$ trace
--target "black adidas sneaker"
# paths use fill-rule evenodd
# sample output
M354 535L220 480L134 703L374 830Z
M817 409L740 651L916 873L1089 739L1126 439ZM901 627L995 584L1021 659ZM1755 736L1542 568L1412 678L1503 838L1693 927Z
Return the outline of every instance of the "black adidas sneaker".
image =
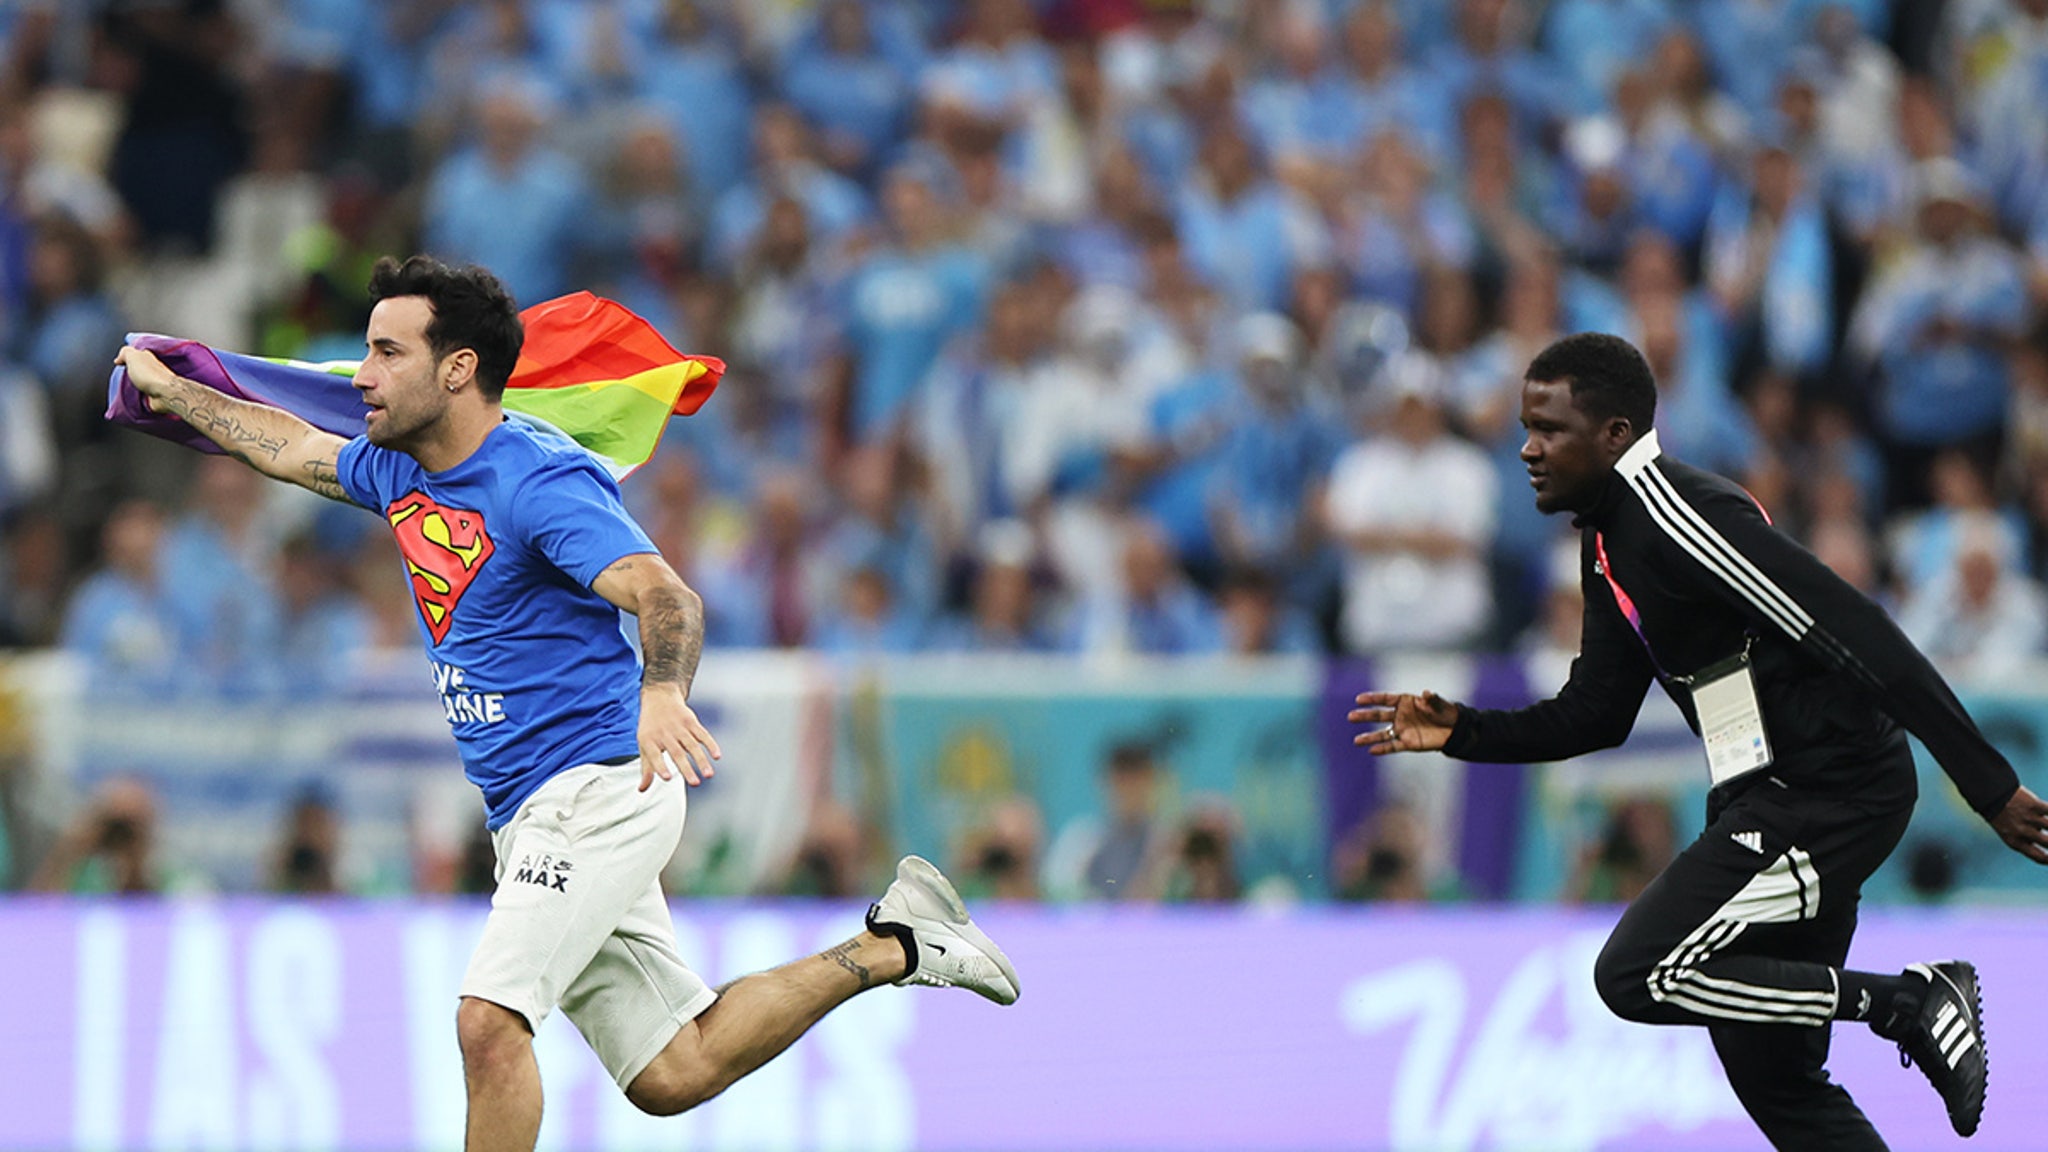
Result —
M1984 1107L1988 1075L1988 1061L1981 1018L1981 1003L1975 967L1964 960L1909 965L1905 971L1930 982L1916 1013L1894 1017L1876 1030L1899 1043L1902 1066L1917 1065L1941 1096L1956 1134L1968 1138L1978 1129Z

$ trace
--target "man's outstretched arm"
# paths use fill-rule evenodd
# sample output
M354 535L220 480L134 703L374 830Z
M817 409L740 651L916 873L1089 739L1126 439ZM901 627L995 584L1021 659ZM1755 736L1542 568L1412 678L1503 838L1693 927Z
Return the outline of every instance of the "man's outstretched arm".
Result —
M286 411L237 399L172 373L154 353L124 345L115 360L126 368L131 382L143 393L154 411L174 413L229 454L267 476L298 485L332 500L350 502L337 475L338 455L345 439L317 428Z
M642 760L642 791L651 785L654 775L668 780L678 768L690 785L714 775L713 761L721 755L717 743L686 702L705 642L702 601L659 555L638 552L611 563L592 581L591 589L612 604L637 616L643 663L639 741Z

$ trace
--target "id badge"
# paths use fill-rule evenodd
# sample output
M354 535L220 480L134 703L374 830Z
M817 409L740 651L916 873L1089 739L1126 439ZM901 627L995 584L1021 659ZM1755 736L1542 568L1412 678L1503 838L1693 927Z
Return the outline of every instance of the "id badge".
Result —
M1693 677L1692 698L1706 752L1711 782L1715 787L1758 769L1767 767L1773 762L1757 694L1755 681L1749 656L1746 652L1708 668Z

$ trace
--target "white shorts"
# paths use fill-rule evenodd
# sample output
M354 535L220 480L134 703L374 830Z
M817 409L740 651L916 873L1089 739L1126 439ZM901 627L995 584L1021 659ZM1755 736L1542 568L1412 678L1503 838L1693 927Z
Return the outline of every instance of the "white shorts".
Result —
M658 780L645 793L638 791L641 768L637 760L624 765L585 764L565 771L544 783L494 835L497 885L485 927L461 986L460 995L489 1001L521 1014L535 1031L558 1003L622 1089L631 1084L682 1026L714 1003L717 994L681 960L659 877L675 851L686 818L686 788L681 781Z

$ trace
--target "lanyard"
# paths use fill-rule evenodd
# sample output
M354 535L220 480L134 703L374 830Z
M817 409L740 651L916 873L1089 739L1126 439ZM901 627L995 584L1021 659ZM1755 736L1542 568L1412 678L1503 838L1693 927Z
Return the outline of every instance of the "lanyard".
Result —
M1604 549L1604 535L1596 530L1595 540L1597 565L1607 582L1619 608L1637 636L1660 681L1679 684L1690 688L1703 679L1713 679L1717 665L1697 675L1673 675L1664 670L1646 636L1639 611L1613 574ZM1755 632L1746 630L1744 650L1736 658L1745 660L1755 641Z
M1689 678L1674 677L1662 668L1644 632L1640 614L1633 601L1617 581L1604 549L1604 534L1596 531L1595 539L1597 566L1608 584L1616 602L1625 618L1639 639L1659 679L1666 682L1686 683Z

